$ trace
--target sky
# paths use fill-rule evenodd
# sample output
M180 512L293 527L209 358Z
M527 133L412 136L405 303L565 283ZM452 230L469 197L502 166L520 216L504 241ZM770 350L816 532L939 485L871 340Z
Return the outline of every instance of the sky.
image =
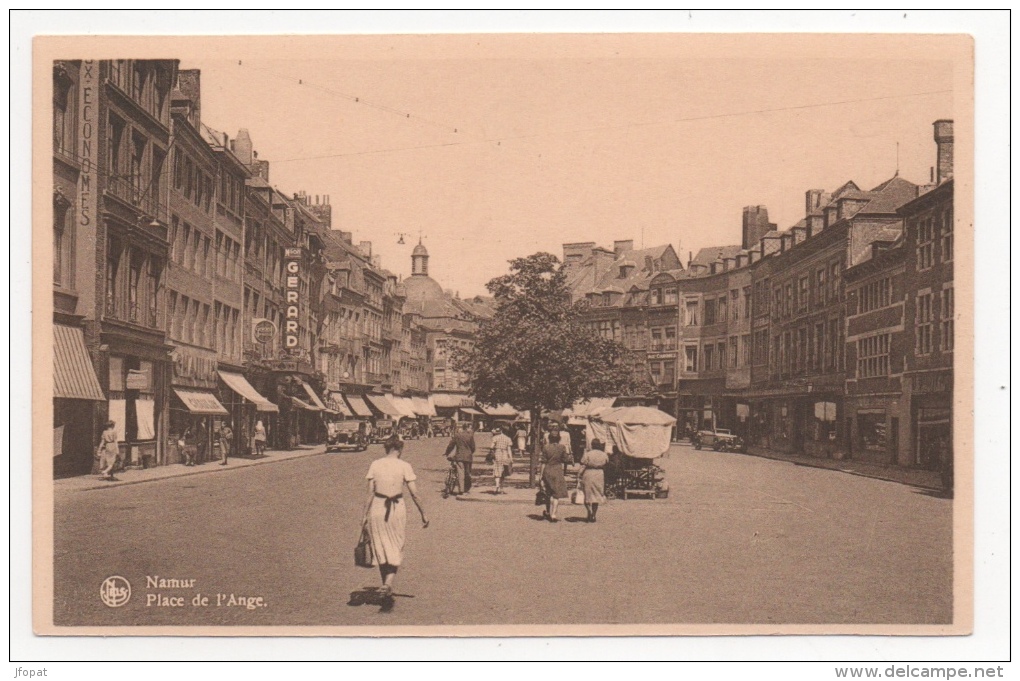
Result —
M590 240L611 248L614 240L633 239L636 247L671 243L684 261L701 247L740 243L742 207L763 204L781 229L803 217L804 193L809 188L834 189L850 179L866 190L899 173L915 183L926 183L936 155L931 122L953 116L954 65L932 50L918 50L899 58L888 43L867 50L838 40L794 50L752 35L734 38L724 45L678 37L521 37L509 42L490 36L441 40L420 36L387 36L316 43L300 38L262 50L253 45L181 54L181 67L202 70L202 122L233 136L246 127L260 158L270 162L270 182L289 195L299 191L330 198L334 228L354 232L354 242L370 241L387 269L408 277L411 250L420 237L431 253L430 273L446 288L466 297L485 293L485 282L506 272L508 259L542 250L562 256L562 243Z

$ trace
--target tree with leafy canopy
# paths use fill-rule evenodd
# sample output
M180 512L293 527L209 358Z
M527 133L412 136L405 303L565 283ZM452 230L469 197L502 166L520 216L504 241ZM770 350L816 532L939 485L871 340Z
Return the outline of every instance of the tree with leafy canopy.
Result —
M470 387L477 401L486 405L508 403L516 409L530 413L533 438L529 480L535 484L541 438L541 415L544 410L561 410L578 400L625 393L630 386L630 373L620 361L625 350L621 344L601 337L582 323L578 308L572 305L564 269L557 257L548 253L537 253L530 256L511 260L509 273L491 280L486 286L497 302L494 316L480 324L473 347L455 354L452 359L455 367L470 376Z

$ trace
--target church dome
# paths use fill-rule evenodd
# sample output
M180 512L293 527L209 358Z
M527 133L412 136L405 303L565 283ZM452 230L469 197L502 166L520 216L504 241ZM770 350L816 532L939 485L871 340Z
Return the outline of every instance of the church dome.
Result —
M424 302L444 299L445 297L442 287L437 281L426 275L416 274L403 280L403 285L405 290L407 303L414 308L422 309Z
M417 244L412 252L412 257L417 256L428 256L428 252L425 246L421 243Z

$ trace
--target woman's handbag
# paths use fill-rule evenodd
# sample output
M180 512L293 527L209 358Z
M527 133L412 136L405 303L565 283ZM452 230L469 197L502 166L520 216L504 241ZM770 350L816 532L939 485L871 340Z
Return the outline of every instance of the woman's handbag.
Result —
M543 486L538 489L536 494L535 503L536 506L545 506L548 501L548 496Z
M367 527L363 527L360 539L354 551L355 566L369 568L373 567L373 553L370 536Z
M585 495L583 491L580 486L580 480L578 480L578 485L571 495L571 500L573 504L578 505L583 505L585 502Z

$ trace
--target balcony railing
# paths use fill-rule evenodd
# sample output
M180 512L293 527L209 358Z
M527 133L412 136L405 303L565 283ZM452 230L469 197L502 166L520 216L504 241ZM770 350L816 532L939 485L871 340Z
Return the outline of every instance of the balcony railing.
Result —
M112 194L149 215L159 218L164 218L164 206L158 199L159 187L158 180L154 182L142 177L131 175L112 175L108 177L107 190Z

